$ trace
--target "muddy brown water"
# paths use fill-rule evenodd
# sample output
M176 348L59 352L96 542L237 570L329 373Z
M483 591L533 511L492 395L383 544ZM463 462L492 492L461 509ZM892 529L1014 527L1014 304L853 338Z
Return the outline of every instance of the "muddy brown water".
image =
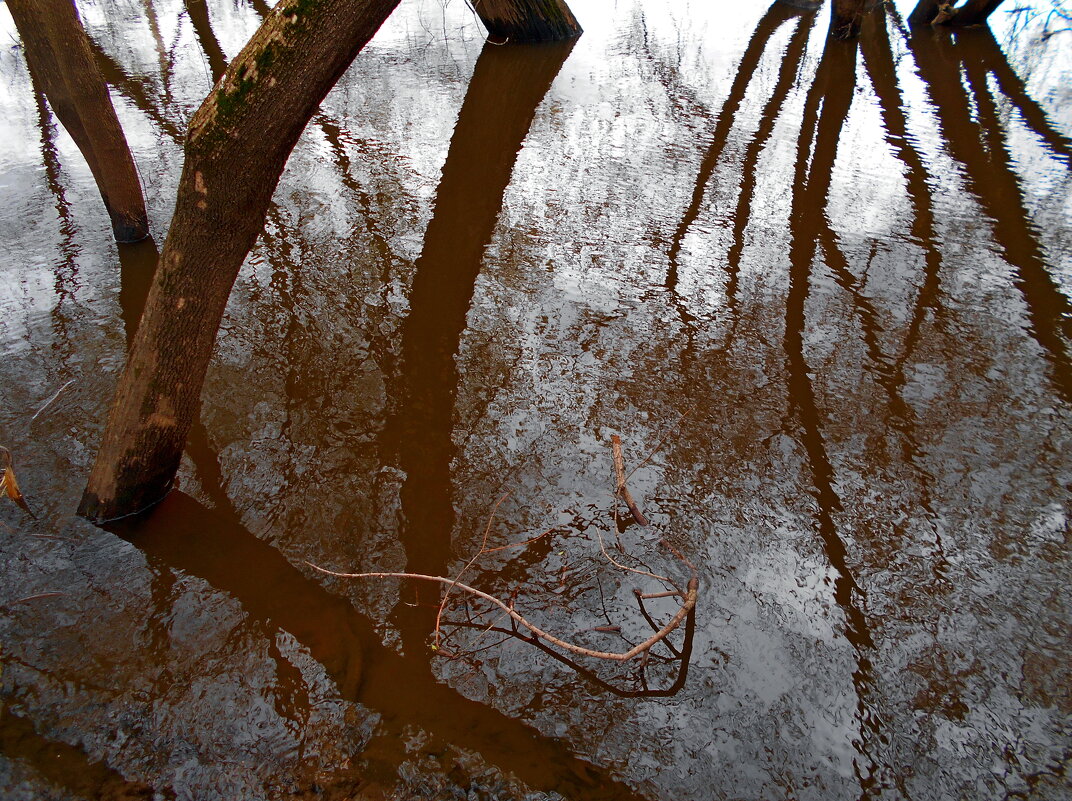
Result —
M0 9L0 111L0 432L36 521L7 501L0 509L0 794L3 798L1060 799L1072 796L1069 556L1072 240L1072 30L1047 0L997 11L989 31L908 34L903 2L868 18L859 46L825 45L826 16L788 5L576 1L585 35L567 46L484 46L480 26L462 3L405 2L324 103L294 152L229 304L176 491L147 516L99 530L73 517L173 206L185 121L268 9L263 3L103 0L79 5L145 184L155 240L117 249L84 161L33 89L6 9ZM634 596L664 585L609 563L598 543L624 565L686 580L689 570L659 542L671 542L699 571L697 613L642 665L556 660L475 604L452 607L439 652L431 649L439 589L391 580L331 578L310 568L457 574L488 537L487 548L536 541L486 555L466 571L467 582L504 597L546 629L594 649L623 651L652 632ZM615 505L611 435L622 436L630 489L652 524L642 529ZM655 626L674 614L673 598L644 602Z

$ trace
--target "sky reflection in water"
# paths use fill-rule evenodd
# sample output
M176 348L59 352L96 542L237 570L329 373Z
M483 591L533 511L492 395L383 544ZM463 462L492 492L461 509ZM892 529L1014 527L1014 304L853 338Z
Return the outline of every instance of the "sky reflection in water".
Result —
M72 519L156 252L154 244L118 252L84 161L35 95L14 38L0 52L0 220L3 371L0 429L40 523L3 508L1 781L5 798L52 798L171 787L179 798L251 798L380 788L442 798L462 786L507 799L531 790L579 798L1060 798L1069 754L1069 292L1072 285L1072 32L1043 39L1043 12L998 10L989 33L908 36L897 11L877 10L856 47L824 47L826 17L763 4L575 3L585 34L573 47L524 55L489 47L464 4L404 3L332 93L298 145L232 296L176 493L147 520L105 533ZM609 567L594 541L597 531L657 572L682 570L657 541L664 535L699 567L702 592L687 683L670 699L621 699L516 639L457 662L433 658L424 645L435 617L414 587L326 580L303 562L340 569L456 572L479 546L494 502L507 492L489 532L494 547L560 528L527 548L489 556L468 573L469 582L509 596L550 628L600 648L647 634L632 593L659 587ZM156 242L162 244L173 204L185 121L267 10L257 3L116 2L80 6L145 184ZM651 533L614 520L610 434L623 436L631 489L654 524ZM594 667L618 687L637 689L635 670ZM75 382L36 420L33 412L70 379ZM673 681L652 664L651 685ZM65 595L18 603L49 589Z

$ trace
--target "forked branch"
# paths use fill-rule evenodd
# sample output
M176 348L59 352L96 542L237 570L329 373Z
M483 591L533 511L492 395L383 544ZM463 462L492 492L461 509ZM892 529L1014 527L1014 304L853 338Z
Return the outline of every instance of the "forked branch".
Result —
M551 647L578 656L623 663L642 655L640 670L646 693L650 692L643 675L651 649L662 641L675 660L684 661L691 650L691 633L698 593L698 573L693 564L665 538L659 541L689 570L690 578L684 588L670 578L623 564L608 554L601 534L597 531L601 553L611 564L625 571L659 581L672 588L664 592L643 593L639 590L634 591L643 616L653 632L649 637L621 652L594 649L568 641L534 624L515 608L514 599L505 600L461 582L462 576L484 555L505 549L523 547L556 531L558 527L549 528L538 535L519 543L489 548L488 541L498 509L507 496L503 495L496 501L489 516L478 551L453 578L419 573L387 571L351 573L333 571L308 562L309 567L325 574L341 578L384 578L409 579L438 583L445 587L436 615L434 651L447 654L441 647L441 628L448 599L454 591L481 599L501 611L501 616L489 624L469 620L464 623L448 622L463 628L481 628L484 634L493 631L522 639L566 661L565 657ZM612 439L616 484L616 498L623 498L638 523L649 525L626 487L626 476L620 437L614 435ZM680 606L665 625L658 625L644 607L644 599L678 598ZM679 650L666 638L684 623L688 623L686 641ZM512 622L512 630L497 627L497 623L508 616Z
M488 593L445 577L403 572L342 573L328 570L306 561L308 566L322 573L342 578L396 578L422 580L441 583L485 600L502 609L509 617L536 637L574 654L612 661L625 662L640 654L645 653L679 627L696 604L698 592L698 580L695 575L691 576L684 594L672 593L682 598L681 607L668 623L646 640L623 652L611 652L594 650L561 639L530 622L507 603Z

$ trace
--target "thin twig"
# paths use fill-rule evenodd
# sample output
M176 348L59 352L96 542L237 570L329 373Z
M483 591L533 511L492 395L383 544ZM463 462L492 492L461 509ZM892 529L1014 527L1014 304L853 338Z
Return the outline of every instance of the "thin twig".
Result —
M658 593L651 593L643 594L637 591L637 597L643 600L665 598L666 597L676 596L680 593L673 591L669 591Z
M649 577L667 584L677 589L680 595L684 598L684 593L681 589L673 580L668 577L655 574L649 571L646 571L624 565L613 558L608 551L602 534L598 527L596 527L596 533L601 552L610 563L622 570ZM612 444L617 437L615 434L612 438ZM616 491L615 496L617 502L618 494Z
M644 604L644 599L647 597L638 590L635 590L635 595L640 612L653 631L659 631L659 624L654 620L648 612ZM674 658L680 658L681 654L667 638L662 644L669 649Z
M56 591L49 591L24 597L16 600L9 603L8 606L45 598L54 597L66 596L68 593Z
M517 623L529 631L533 636L575 654L601 659L624 662L647 651L681 625L696 604L698 592L698 580L694 577L690 579L681 607L668 623L651 637L622 653L599 651L576 645L563 640L538 627L530 622L506 603L494 596L450 578L414 573L392 572L344 573L328 570L306 561L308 566L322 573L341 578L395 578L414 579L441 583L479 597L497 606L504 611Z
M673 661L679 661L681 666L674 682L670 687L662 689L635 691L623 690L605 681L591 670L542 642L525 636L516 629L516 625L511 620L512 629L493 628L492 631L511 636L537 648L573 670L598 686L620 697L635 698L672 697L683 687L686 680L691 656L695 626L695 607L687 617L684 627L684 636L680 659ZM471 628L476 626L462 621L449 621L454 625Z
M63 393L65 389L75 382L76 379L70 379L63 385L51 396L50 396L31 418L29 422L32 423Z
M440 642L440 628L441 620L450 592L460 579L463 574L484 554L488 539L498 508L510 494L506 493L501 496L492 507L485 529L480 549L458 573L453 582L444 592L437 612L435 626L435 648L438 649Z
M683 596L684 593L673 580L668 577L624 565L613 558L607 550L602 534L597 525L596 530L597 539L602 553L607 560L613 565L619 569L639 575L645 576L665 583L673 587L678 590L678 594Z
M545 530L539 534L522 542L516 543L511 543L493 548L488 548L482 549L481 554L488 554L510 549L515 548L523 547L535 542L552 533L561 530L565 526L556 526Z
M29 536L37 538L69 542L74 543L80 543L83 541L79 538L61 535L53 535L41 533L35 533L31 532Z

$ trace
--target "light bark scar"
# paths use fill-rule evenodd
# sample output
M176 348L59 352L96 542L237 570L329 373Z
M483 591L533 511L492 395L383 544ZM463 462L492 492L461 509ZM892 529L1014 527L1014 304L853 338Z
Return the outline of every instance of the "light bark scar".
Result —
M206 200L208 192L201 171L196 171L194 178L194 187L196 192L202 196L197 202L196 205L203 210L207 208L207 202Z
M182 310L186 304L186 298L180 297L176 304L176 310Z
M177 421L175 415L174 410L168 398L159 398L156 411L148 418L147 422L150 426L157 427L173 427L177 425Z

